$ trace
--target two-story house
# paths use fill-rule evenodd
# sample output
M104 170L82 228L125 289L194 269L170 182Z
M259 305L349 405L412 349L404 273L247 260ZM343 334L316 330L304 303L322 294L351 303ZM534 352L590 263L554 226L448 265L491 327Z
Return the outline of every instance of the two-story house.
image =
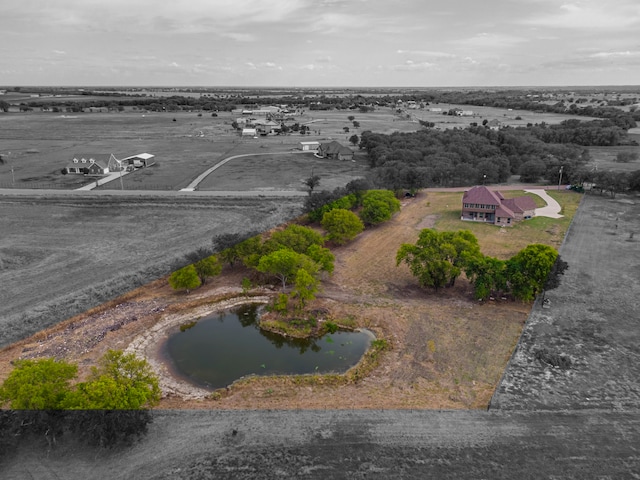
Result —
M479 221L502 226L511 226L514 222L532 218L535 214L536 203L531 197L525 196L509 199L504 198L500 192L496 191L495 192L484 186L477 186L463 193L461 220L472 221Z

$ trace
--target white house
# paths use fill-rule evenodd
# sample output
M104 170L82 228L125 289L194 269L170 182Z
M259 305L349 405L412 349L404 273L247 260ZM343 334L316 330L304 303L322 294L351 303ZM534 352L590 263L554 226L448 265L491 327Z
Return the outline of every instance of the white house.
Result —
M66 169L68 173L79 174L85 174L98 175L118 171L119 167L119 162L113 154L76 154L67 165Z

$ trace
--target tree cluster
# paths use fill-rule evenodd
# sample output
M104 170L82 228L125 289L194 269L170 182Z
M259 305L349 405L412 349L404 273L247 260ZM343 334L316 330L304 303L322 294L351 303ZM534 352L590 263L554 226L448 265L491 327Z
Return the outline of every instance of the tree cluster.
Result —
M147 408L156 405L160 398L160 390L157 378L146 361L120 351L109 350L103 357L97 367L93 367L87 381L73 383L77 380L78 365L51 358L32 360L16 360L12 371L0 387L0 406L7 406L16 414L0 416L0 429L6 433L11 432L15 435L43 435L50 443L68 432L92 445L110 446L129 441L145 433L152 418Z
M559 275L563 275L568 265L559 258L557 251L548 246L540 244L529 245L507 261L483 255L480 251L476 237L468 230L438 232L433 229L423 229L415 244L403 244L397 252L396 260L397 266L405 262L421 286L438 289L452 286L463 271L474 288L475 299L485 299L492 295L510 295L514 298L524 301L533 301L535 297L546 289L556 288L559 284Z
M509 128L496 131L481 126L464 129L427 130L411 133L376 134L369 131L361 133L360 148L366 150L371 168L370 181L377 186L394 190L433 187L450 187L504 182L512 175L523 174L523 181L535 182L541 180L554 181L558 178L559 168L563 167L564 179L571 181L574 171L589 160L588 152L581 146L570 144L548 143L539 138L533 128ZM573 131L570 123L561 131ZM588 131L602 131L595 128ZM618 131L617 127L607 127Z

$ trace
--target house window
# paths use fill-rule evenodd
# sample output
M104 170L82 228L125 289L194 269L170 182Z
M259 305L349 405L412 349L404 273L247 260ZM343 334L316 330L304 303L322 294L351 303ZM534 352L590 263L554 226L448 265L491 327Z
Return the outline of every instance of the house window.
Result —
M78 159L75 159L74 157L73 161L74 163L78 163Z
M82 163L86 163L86 159L83 158L81 161Z
M511 218L507 218L507 223L510 224L511 222Z

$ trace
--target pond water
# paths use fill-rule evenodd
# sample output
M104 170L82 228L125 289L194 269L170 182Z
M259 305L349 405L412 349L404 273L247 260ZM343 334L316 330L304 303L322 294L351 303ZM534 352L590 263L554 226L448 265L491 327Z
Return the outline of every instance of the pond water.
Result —
M194 326L183 331L177 330L165 343L163 351L175 373L192 383L205 388L222 388L247 375L287 375L317 373L343 373L358 362L374 338L371 332L365 331L328 333L320 338L304 339L293 339L261 330L258 325L260 305L248 304L228 311L199 320Z

